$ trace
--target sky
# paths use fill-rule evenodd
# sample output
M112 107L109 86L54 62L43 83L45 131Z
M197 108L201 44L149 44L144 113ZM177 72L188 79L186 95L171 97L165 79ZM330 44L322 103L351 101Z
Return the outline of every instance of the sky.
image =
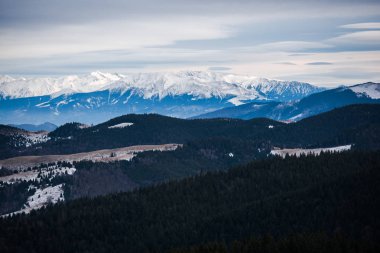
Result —
M380 1L376 0L295 0L291 1L269 0L264 1L248 0L137 0L0 0L0 73L16 76L50 76L88 73L96 70L121 73L178 71L183 70L205 70L250 75L275 79L303 81L322 86L331 86L355 84L370 81L380 82Z

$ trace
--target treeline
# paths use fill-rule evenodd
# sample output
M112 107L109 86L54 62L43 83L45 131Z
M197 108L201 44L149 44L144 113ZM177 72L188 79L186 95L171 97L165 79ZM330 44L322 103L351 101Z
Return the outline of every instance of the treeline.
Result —
M378 245L380 234L380 201L378 197L380 193L380 152L362 153L356 151L337 154L323 154L319 156L276 158L258 161L223 172L214 172L150 187L141 188L128 193L115 194L89 199L85 198L51 206L28 215L19 215L6 219L0 219L0 247L3 252L164 252L172 250L190 249L193 245L202 245L214 242L230 247L236 240L242 241L267 235L276 238L275 247L280 247L278 243L294 234L307 235L322 232L327 235L326 244L338 245L332 236L338 232L348 241L346 252L355 251L356 247L354 241L365 242L364 246ZM314 245L317 241L299 239L298 244ZM196 249L196 252L211 252Z
M66 178L65 191L65 199L74 199L80 197L92 197L112 193L129 191L137 187L143 187L151 185L179 179L204 173L210 171L225 170L234 166L254 160L266 157L265 147L255 145L255 143L241 140L233 140L222 138L216 138L193 142L187 142L183 147L173 151L165 152L155 151L139 153L132 161L117 161L109 163L105 163L88 161L74 162L74 167L78 170L71 176Z
M297 234L280 238L274 238L269 235L257 237L253 237L245 240L236 240L229 244L222 242L212 242L183 249L175 249L168 251L171 253L253 253L303 253L307 252L324 253L377 253L380 249L379 244L368 238L364 238L357 240L348 239L338 231L329 235L325 233Z
M30 183L25 181L20 182L7 184L0 182L0 215L10 213L21 209L26 202L29 196L35 192L35 189L29 189Z

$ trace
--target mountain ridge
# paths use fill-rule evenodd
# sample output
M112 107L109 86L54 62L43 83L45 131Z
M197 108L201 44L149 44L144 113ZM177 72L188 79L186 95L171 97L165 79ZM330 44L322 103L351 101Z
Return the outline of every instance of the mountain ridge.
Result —
M297 101L285 102L254 102L234 107L223 108L219 110L196 116L191 118L213 118L217 117L234 118L248 119L260 117L266 117L276 120L295 121L325 112L337 108L352 104L380 103L380 83L366 82L368 83L359 84L348 87L344 86L312 94Z
M305 83L271 80L249 76L197 71L184 71L175 73L155 73L124 75L94 72L89 75L58 78L40 78L30 79L20 78L19 82L15 79L10 77L2 78L6 81L0 81L0 105L0 123L9 124L20 124L26 122L34 124L44 121L48 121L58 125L74 121L80 121L87 124L98 123L116 116L133 113L154 113L183 118L191 117L220 109L254 101L286 101L295 100L325 89Z
M29 131L35 132L40 131L46 131L51 132L49 131L54 131L58 126L52 123L48 122L45 122L41 124L9 124L9 126L10 126L23 129Z
M212 97L223 98L230 96L237 97L230 102L238 104L245 100L291 100L299 98L324 89L310 84L294 81L285 81L273 80L246 75L227 74L215 72L203 71L186 71L162 73L143 73L124 75L118 74L104 73L98 71L85 75L78 76L74 75L55 78L48 77L28 78L15 78L8 76L0 76L0 93L3 98L17 98L43 96L47 95L53 98L62 95L69 95L75 93L87 93L104 90L125 92L129 90L136 89L141 91L145 99L154 97L165 98L166 96L185 95L191 95L195 98L208 98Z

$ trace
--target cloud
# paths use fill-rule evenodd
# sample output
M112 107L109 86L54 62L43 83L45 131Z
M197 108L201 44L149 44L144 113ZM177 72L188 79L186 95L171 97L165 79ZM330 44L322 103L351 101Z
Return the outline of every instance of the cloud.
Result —
M104 71L127 73L132 72L173 71L187 69L225 71L272 78L281 77L292 80L300 78L304 81L331 85L344 81L357 81L361 73L375 73L380 67L380 52L379 33L374 29L379 25L380 2L376 0L366 0L362 1L346 0L333 1L329 0L296 0L285 3L280 0L259 1L255 0L209 0L206 5L203 0L114 0L110 1L98 0L0 0L0 73L8 73L41 75L86 73L98 69ZM348 76L330 77L337 69L354 71L360 74ZM333 63L313 67L318 62Z
M327 40L326 42L334 44L340 44L371 45L380 45L380 31L362 31L358 32L350 33L338 36Z
M321 65L331 65L334 63L328 62L308 62L310 63L306 63L306 65L318 65L316 66Z
M287 56L293 57L293 56L297 57L300 56L301 57L306 56L310 56L314 54L311 53L292 53L294 54L290 54Z
M120 21L100 22L92 26L84 25L68 26L59 26L52 30L47 30L43 29L37 30L24 31L22 35L29 39L19 39L20 35L11 31L6 31L2 33L2 39L0 42L0 58L18 58L47 56L94 51L117 50L135 49L172 44L180 40L189 40L193 39L202 40L219 39L229 37L234 33L223 24L223 21L206 18L199 18L195 21L190 19L183 18L175 22L168 18L166 19L162 18L157 20L139 21Z
M232 70L230 69L232 68L228 67L214 66L213 67L209 67L208 70L213 71L227 71Z
M331 45L324 43L319 42L301 41L278 41L280 42L267 43L256 46L255 49L259 51L271 51L292 52L301 52L306 50L315 49L323 49L332 47Z
M366 23L357 23L344 25L340 26L340 28L353 29L380 29L380 22L370 22Z
M274 64L285 65L289 65L293 66L298 65L292 62L279 62Z

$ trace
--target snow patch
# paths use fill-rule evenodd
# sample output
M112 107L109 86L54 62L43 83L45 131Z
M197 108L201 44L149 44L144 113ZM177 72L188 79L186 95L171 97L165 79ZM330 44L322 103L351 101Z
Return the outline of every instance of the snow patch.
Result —
M91 127L90 126L86 124L79 124L78 127L79 129L83 129Z
M341 146L326 148L306 149L277 149L271 150L270 154L280 156L284 158L287 155L293 156L294 155L298 157L302 154L307 155L311 154L314 155L320 155L321 152L339 152L346 151L351 149L352 145L343 145L345 146Z
M9 214L3 215L6 216L11 216L15 214L24 213L29 214L32 210L36 210L41 208L49 204L54 204L58 202L59 201L64 201L63 190L63 184L58 184L60 185L53 186L49 186L45 188L39 189L37 189L35 193L31 196L30 196L22 209L18 211Z
M47 102L44 102L36 105L36 107L42 108L47 107L51 106L50 105L48 100Z
M127 123L122 123L115 125L107 127L110 129L117 128L124 128L130 126L131 126L135 123L131 123L125 122Z
M297 121L296 120L303 117L304 115L305 114L302 113L298 114L290 118L289 120L293 121Z
M42 143L46 142L51 139L48 136L48 132L42 131L44 132L22 132L13 134L11 140L9 144L15 147L29 147L33 145Z
M238 106L243 104L245 104L238 99L240 98L235 97L230 99L227 101L233 104L233 105Z
M52 179L57 176L68 175L72 175L75 173L76 169L73 167L60 167L56 165L54 165L34 170L18 171L20 172L16 173L6 176L0 177L0 182L6 183L10 184L23 181L35 181L40 182L43 177L48 177L49 175L49 179Z
M41 132L39 133L30 133L29 135L25 136L24 136L26 140L25 146L28 147L33 145L36 144L47 142L49 139L50 141L50 136L49 138L46 132Z

